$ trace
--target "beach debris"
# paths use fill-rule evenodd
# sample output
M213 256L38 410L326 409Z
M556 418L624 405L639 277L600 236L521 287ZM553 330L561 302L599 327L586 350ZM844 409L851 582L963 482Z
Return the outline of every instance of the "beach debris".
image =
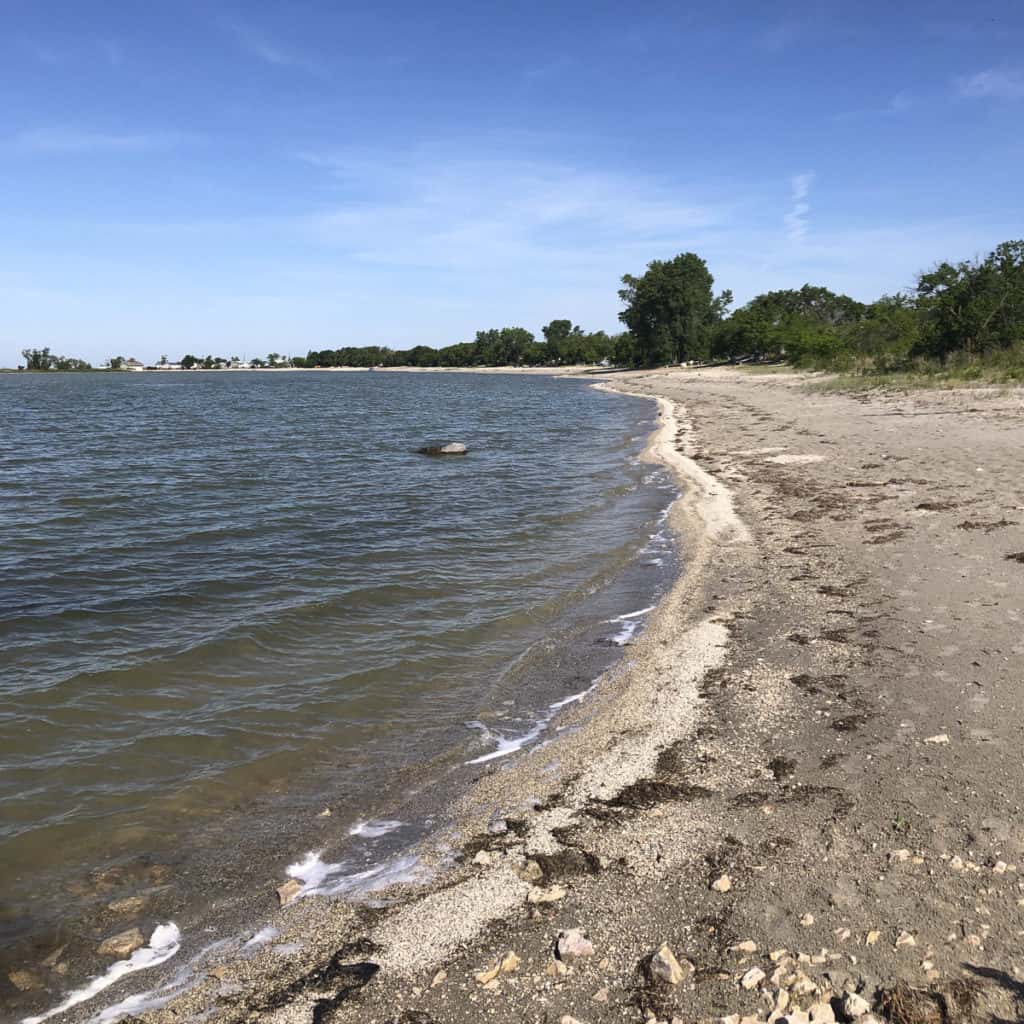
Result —
M689 961L684 960L685 968L680 963L669 946L665 943L651 956L647 966L647 972L651 979L670 985L677 985L685 979L695 969Z
M303 889L303 884L297 879L293 878L279 886L276 890L280 906L284 906L296 899Z
M450 442L442 445L434 445L424 446L417 449L418 453L431 456L460 455L466 454L468 450L465 444L458 442Z
M759 986L766 976L764 971L760 968L755 966L751 968L744 974L740 980L741 986L747 990L751 990Z
M129 956L135 951L145 945L145 940L140 930L135 927L108 937L102 941L97 950L98 955L124 958Z
M30 971L25 969L14 969L9 972L7 976L12 985L20 991L25 992L34 990L41 987L41 983L38 977Z
M585 930L581 928L570 928L560 932L556 942L556 956L563 961L571 959L589 957L594 954L594 946L586 936Z
M323 818L332 816L332 811L330 807L325 807L321 812L317 816Z
M107 904L107 909L116 914L121 915L130 915L135 914L142 910L146 902L144 898L140 896L133 896L122 899L113 901Z
M804 927L812 927L815 923L815 917L810 913L805 913L800 919L800 925Z
M476 974L475 978L480 985L485 987L489 986L497 980L500 975L516 972L521 962L520 958L515 952L510 950L489 969Z
M567 890L561 885L556 884L547 889L537 886L531 887L527 898L529 903L534 904L544 904L557 902L565 898L567 894Z
M941 745L946 745L951 741L947 733L942 733L929 737L925 738L924 742L928 744Z
M723 874L711 884L711 889L716 892L724 894L730 891L732 887L732 880L728 874Z

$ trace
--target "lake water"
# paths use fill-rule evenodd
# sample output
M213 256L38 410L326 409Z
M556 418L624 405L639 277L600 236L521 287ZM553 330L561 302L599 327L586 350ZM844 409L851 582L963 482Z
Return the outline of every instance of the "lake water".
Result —
M281 882L285 864L310 847L338 849L354 868L376 862L386 843L411 842L443 817L429 780L463 780L546 735L559 703L582 693L622 647L670 576L672 553L658 525L674 493L666 478L636 458L654 424L654 404L595 390L584 382L508 374L200 373L0 375L0 891L0 940L9 964L32 964L64 942L86 962L99 934L193 912L212 885L237 907L253 890ZM465 441L469 455L435 460L415 453L422 443ZM23 997L37 1007L77 979L74 959L66 978L44 978L50 992ZM146 908L126 915L109 904L141 893Z

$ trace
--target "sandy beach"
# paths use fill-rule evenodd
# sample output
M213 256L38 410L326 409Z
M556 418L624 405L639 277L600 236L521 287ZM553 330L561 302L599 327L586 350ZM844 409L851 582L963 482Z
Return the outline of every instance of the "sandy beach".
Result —
M212 948L160 993L152 1021L389 1022L711 1020L725 1017L820 1022L877 1014L895 1022L1019 1019L1024 1008L1024 760L1021 755L1024 720L1024 394L1014 389L841 394L799 375L682 369L602 375L601 385L657 399L662 418L644 457L672 468L684 489L668 520L679 539L683 570L642 634L589 698L564 708L556 739L482 771L454 815L455 827L423 853L430 881L360 905L309 897L275 912L273 940L244 949ZM62 1019L91 1019L103 999L78 1005ZM141 1013L153 1004L148 997L122 1007Z

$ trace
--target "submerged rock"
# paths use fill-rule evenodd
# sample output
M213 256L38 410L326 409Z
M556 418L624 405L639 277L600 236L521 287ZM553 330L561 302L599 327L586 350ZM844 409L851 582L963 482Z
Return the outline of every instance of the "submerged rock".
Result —
M431 456L458 455L466 454L468 450L465 444L457 442L453 442L442 445L424 446L417 449L418 453Z
M104 939L96 951L102 956L112 956L120 958L128 957L136 950L145 945L145 940L139 928L132 928Z

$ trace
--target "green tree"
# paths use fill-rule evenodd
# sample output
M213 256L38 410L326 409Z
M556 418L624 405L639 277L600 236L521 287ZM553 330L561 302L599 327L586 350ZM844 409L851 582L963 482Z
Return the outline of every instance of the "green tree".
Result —
M193 355L187 354L181 359L181 365L183 369L191 369L201 362Z
M732 301L731 293L725 290L716 298L713 292L714 279L702 258L688 252L667 261L652 261L642 276L624 275L619 296L626 307L618 316L635 338L637 361L646 365L658 365L708 356L711 329Z

